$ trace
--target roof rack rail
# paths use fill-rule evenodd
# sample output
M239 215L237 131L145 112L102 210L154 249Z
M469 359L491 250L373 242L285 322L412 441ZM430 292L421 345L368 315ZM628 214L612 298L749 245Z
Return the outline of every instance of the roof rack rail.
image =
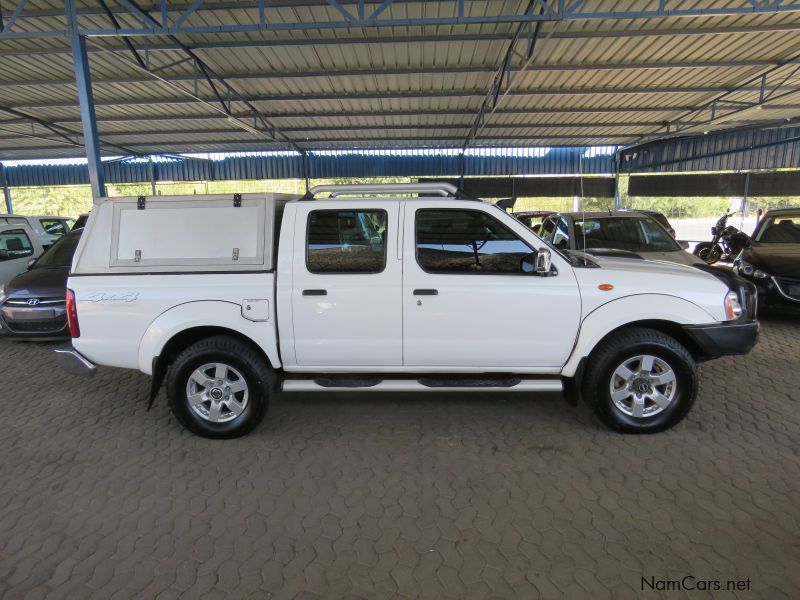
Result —
M417 193L423 195L435 195L447 197L459 197L459 190L455 185L448 183L425 182L427 183L403 183L323 185L313 186L303 199L313 199L316 194L330 191L330 198L346 195L373 194L389 195L394 194L410 194Z

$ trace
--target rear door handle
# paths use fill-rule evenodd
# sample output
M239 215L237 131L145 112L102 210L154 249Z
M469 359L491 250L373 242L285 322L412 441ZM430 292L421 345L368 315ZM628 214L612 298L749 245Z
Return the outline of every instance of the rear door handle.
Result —
M423 296L421 295L426 295L431 296L438 295L438 290L434 289L415 289L413 293L414 295Z
M323 289L305 289L302 293L303 296L323 296L327 295L327 290Z

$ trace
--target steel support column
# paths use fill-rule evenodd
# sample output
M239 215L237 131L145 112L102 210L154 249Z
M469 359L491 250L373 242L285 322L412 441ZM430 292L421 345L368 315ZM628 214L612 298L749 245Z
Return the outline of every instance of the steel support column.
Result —
M148 156L148 173L150 181L151 187L151 192L153 196L157 196L156 178L155 165L152 156Z
M88 171L94 202L106 195L104 175L95 112L95 108L87 50L84 37L79 34L77 14L76 0L66 0L66 7L77 91L83 132L84 147L88 164Z
M12 214L13 210L11 195L5 170L5 166L0 162L0 184L2 184L5 203L6 209L6 213Z
M621 153L621 149L617 148L615 152L614 175L614 189L613 210L620 210L622 207L622 200L620 186L620 175Z

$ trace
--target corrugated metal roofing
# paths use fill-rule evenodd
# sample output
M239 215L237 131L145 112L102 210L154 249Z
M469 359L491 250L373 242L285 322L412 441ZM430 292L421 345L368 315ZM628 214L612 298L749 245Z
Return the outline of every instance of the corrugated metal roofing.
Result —
M308 25L326 19L341 19L335 7L319 0L268 2L270 24L303 21L309 29L288 31L202 32L178 37L300 148L317 149L460 147L467 138L518 26L504 23L314 29ZM628 145L665 134L665 123L678 121L709 101L788 60L800 57L800 13L771 11L763 4L761 11L724 16L665 17L646 19L604 18L543 23L532 61L525 67L526 34L521 36L510 64L514 86L487 118L472 147ZM140 154L187 152L263 151L287 148L287 144L239 129L213 108L216 98L208 82L197 80L195 100L195 67L166 35L129 38L166 83L133 65L130 52L118 37L91 37L88 42L100 134L108 154L119 154L118 143ZM0 159L79 156L81 131L68 39L50 38L0 40L0 105L67 129L79 145L57 141L53 132L23 117L0 110ZM749 110L707 127L714 130L734 126L775 123L776 119L800 116L800 82L794 61L769 82L767 92L781 84L781 91L763 105L766 110ZM195 27L258 22L257 2L204 2L185 22ZM61 0L30 0L15 27L23 29L66 28ZM382 16L392 19L451 16L457 2L394 1ZM528 2L464 0L465 15L522 14ZM658 7L658 0L594 0L590 6L597 11L643 10ZM82 27L108 28L109 19L94 0L78 0ZM667 8L748 5L747 0L682 0L668 3ZM122 27L140 27L139 18L110 3ZM761 93L757 85L727 100L752 102ZM244 103L232 100L231 111L239 118L250 119ZM172 21L191 1L169 2ZM357 10L355 1L339 0L348 9Z
M653 143L621 153L620 171L635 172L665 172L724 171L788 168L800 168L800 127L785 127L781 128L732 132Z
M462 158L457 151L437 152L404 151L362 152L311 152L306 158L294 153L275 153L266 155L229 157L219 160L159 160L151 165L156 181L230 180L304 178L306 171L311 179L351 177L422 176L454 176L463 173L467 176L610 174L614 173L614 153L601 153L587 158L585 148L556 148L546 151L539 149L521 148L492 153L469 152ZM89 183L86 165L27 165L6 167L9 186L69 185ZM151 181L150 163L138 160L105 162L104 167L107 183L135 183Z

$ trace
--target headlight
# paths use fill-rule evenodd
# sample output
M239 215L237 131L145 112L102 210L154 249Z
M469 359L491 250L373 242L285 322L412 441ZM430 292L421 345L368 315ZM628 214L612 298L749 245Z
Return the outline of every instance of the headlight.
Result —
M740 274L750 278L759 279L766 279L770 277L770 275L764 271L756 268L752 264L742 261L739 265L738 269Z
M738 318L742 315L743 310L738 298L737 293L731 290L726 295L724 304L725 308L726 316L728 320L734 320Z

